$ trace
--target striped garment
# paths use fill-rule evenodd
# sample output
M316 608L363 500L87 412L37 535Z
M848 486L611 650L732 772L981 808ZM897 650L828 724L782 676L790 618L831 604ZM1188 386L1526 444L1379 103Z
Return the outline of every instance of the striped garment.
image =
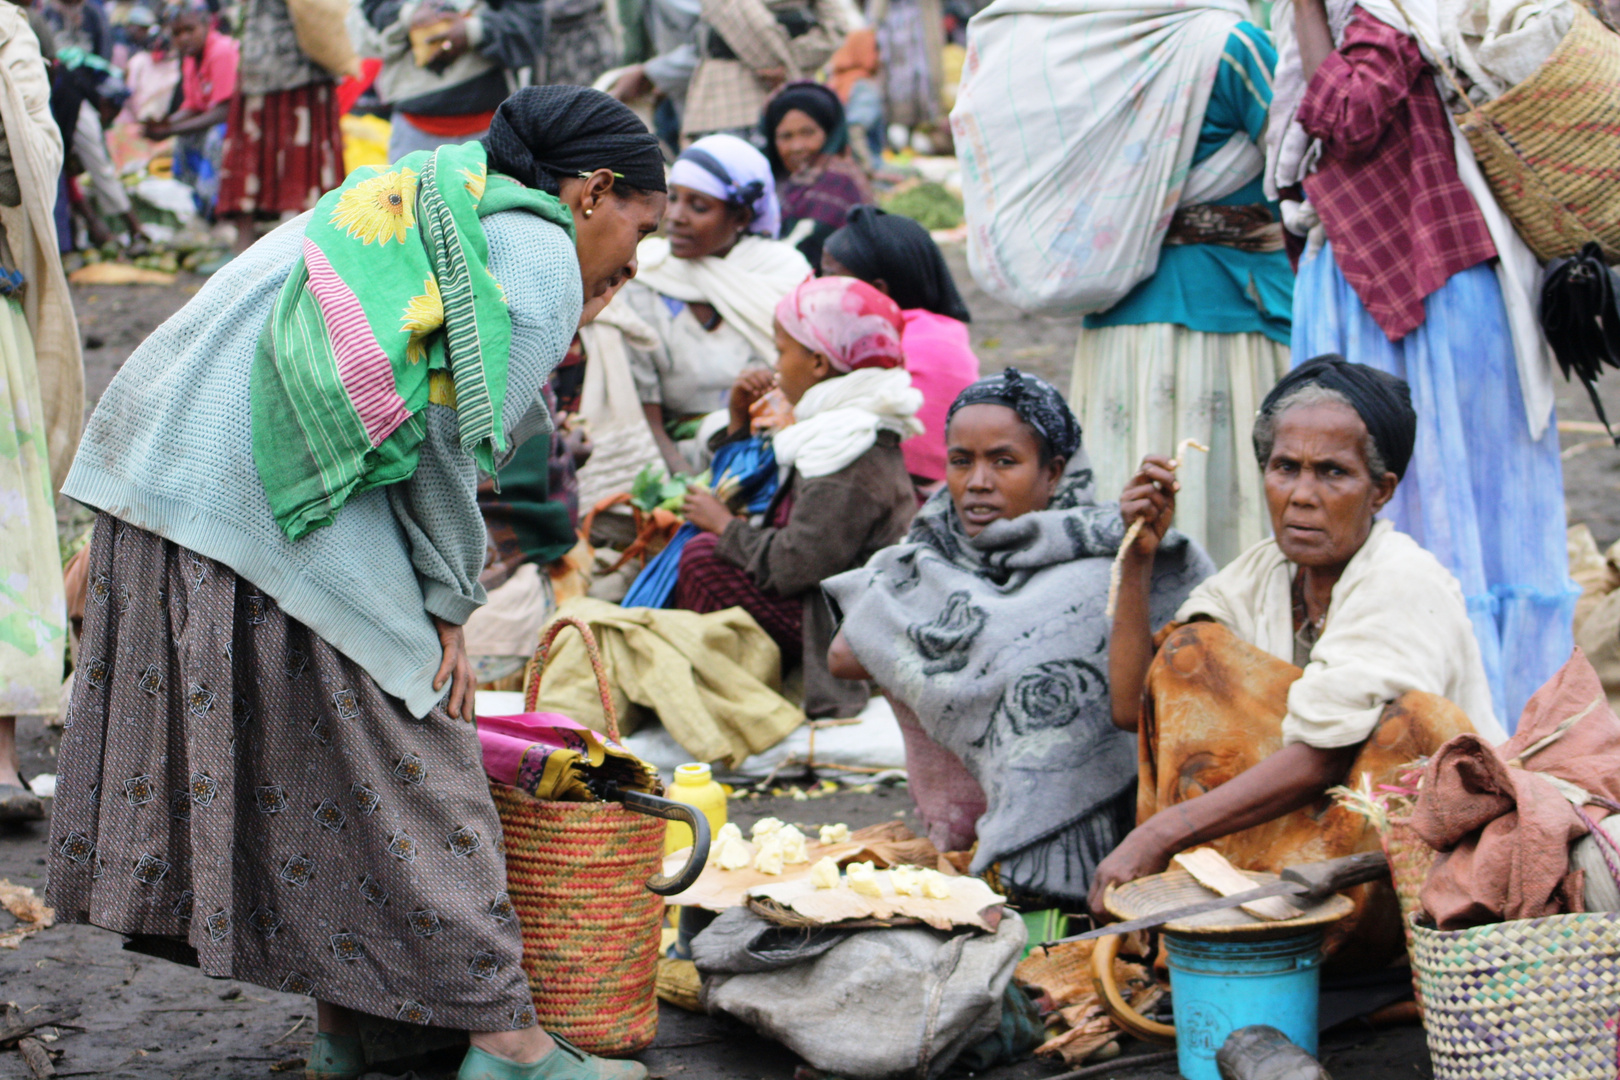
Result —
M501 418L512 329L504 294L488 269L488 245L480 219L505 209L525 209L572 232L572 215L557 199L487 170L484 146L472 143L413 153L386 168L360 168L317 204L304 234L302 265L291 274L260 337L251 375L253 455L276 522L293 541L331 522L338 509L355 493L404 480L414 472L426 429L421 412L430 401L432 379L452 381L462 447L489 473L507 441Z

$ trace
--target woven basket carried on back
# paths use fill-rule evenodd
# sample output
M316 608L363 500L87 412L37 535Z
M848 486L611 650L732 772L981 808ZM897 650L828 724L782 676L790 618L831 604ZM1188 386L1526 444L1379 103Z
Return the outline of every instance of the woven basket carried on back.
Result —
M1534 74L1496 99L1456 117L1493 192L1525 241L1541 261L1576 254L1589 240L1599 242L1609 263L1620 262L1620 37L1577 3L1573 23L1558 47Z
M1412 959L1424 1001L1424 1020L1435 1080L1613 1080L1617 1074L1617 1018L1620 1014L1620 913L1598 912L1505 922L1445 933L1418 925L1412 926Z
M509 895L521 922L524 962L540 1027L563 1036L589 1052L606 1055L630 1054L653 1043L657 1028L656 978L664 900L646 888L647 880L660 872L666 823L631 811L618 803L541 801L513 787L490 785L504 833ZM535 712L544 665L554 638L567 625L582 632L601 695L610 738L620 739L604 666L589 626L577 619L563 616L549 627L529 668L525 710Z

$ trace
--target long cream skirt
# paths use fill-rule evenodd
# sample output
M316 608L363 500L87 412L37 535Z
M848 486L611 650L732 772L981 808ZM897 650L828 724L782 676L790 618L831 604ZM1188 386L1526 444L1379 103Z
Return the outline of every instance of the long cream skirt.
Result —
M1269 534L1269 520L1251 442L1253 419L1265 395L1289 368L1289 348L1257 333L1222 334L1193 331L1177 324L1159 323L1082 330L1077 344L1069 399L1082 423L1086 448L1094 467L1100 499L1116 499L1147 453L1173 454L1181 439L1194 438L1211 449L1207 455L1192 452L1181 465L1176 527L1193 538L1222 566Z

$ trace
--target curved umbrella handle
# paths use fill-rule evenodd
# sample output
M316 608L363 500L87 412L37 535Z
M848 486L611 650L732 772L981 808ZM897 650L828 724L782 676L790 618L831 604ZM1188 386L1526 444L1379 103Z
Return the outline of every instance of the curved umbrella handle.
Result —
M689 805L660 797L622 789L610 782L606 791L606 800L620 802L628 809L645 815L685 823L691 830L695 839L687 863L678 874L673 876L658 874L648 880L645 885L650 891L663 896L677 895L691 887L700 875L707 863L711 840L709 823L705 815Z

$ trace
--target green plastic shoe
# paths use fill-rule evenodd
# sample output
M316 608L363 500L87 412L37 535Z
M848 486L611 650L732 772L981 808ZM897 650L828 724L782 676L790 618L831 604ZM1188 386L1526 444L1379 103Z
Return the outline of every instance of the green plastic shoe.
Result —
M359 1036L330 1034L325 1032L318 1032L310 1049L305 1070L305 1080L356 1080L369 1071Z
M458 1080L647 1080L647 1069L637 1062L606 1059L588 1054L555 1034L556 1049L539 1061L528 1064L516 1063L470 1046L458 1073Z

